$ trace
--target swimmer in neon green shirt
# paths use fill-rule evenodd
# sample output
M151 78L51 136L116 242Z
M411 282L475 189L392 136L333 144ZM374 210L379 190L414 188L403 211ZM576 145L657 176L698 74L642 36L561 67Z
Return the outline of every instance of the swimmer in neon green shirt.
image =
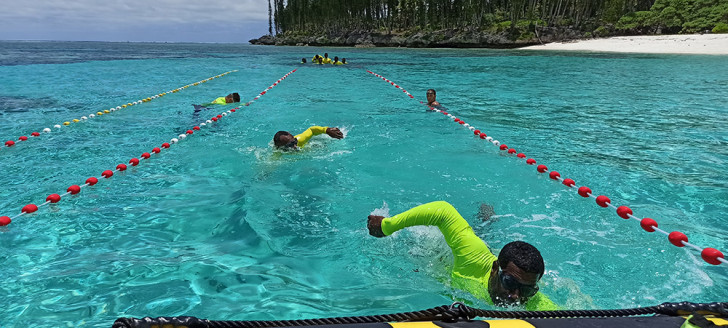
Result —
M211 109L207 106L218 105L225 105L231 103L235 103L240 102L240 95L237 93L232 93L224 97L219 97L209 103L198 105L193 103L194 111L195 113L199 112L203 109Z
M342 132L336 127L330 128L331 127L312 126L302 133L294 136L288 131L278 131L274 136L273 140L276 148L287 150L297 150L305 146L305 145L313 136L323 134L325 133L331 137L337 139L342 139L344 136Z
M557 306L538 290L538 282L544 274L544 263L539 251L533 245L520 241L512 242L504 246L497 258L473 231L467 222L452 205L442 200L421 205L389 218L372 215L368 216L368 228L371 235L377 237L384 237L404 228L418 225L437 226L442 233L454 256L454 264L452 274L454 285L491 304L501 306L524 305L526 310L533 311L558 310Z

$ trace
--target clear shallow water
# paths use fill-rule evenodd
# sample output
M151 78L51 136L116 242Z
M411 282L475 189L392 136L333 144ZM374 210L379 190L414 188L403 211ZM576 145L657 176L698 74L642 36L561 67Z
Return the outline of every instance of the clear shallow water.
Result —
M635 222L622 219L476 138L441 115L427 112L401 92L365 72L364 67L389 78L423 99L426 88L437 88L439 99L451 112L512 147L622 205L627 203L637 215L655 218L666 231L683 230L696 245L727 250L728 180L724 172L728 158L727 58L719 56L680 56L542 53L515 51L250 47L237 45L0 42L0 140L6 140L235 69L239 72L9 148L0 148L0 215L16 215L25 203L41 203L49 193L58 193L167 141L197 123L190 106L238 90L245 102L316 52L346 57L352 64L342 68L305 66L247 108L140 165L32 215L21 217L0 231L0 293L3 299L0 326L73 326L108 327L118 317L191 315L210 319L264 320L359 315L417 310L462 300L483 308L487 306L448 284L449 251L435 229L413 229L382 240L367 236L365 216L386 202L393 214L432 200L450 201L495 251L516 238L535 244L545 257L547 271L540 288L565 308L617 308L652 305L667 301L726 301L727 269L706 264L696 255L670 245L662 235L644 233ZM276 130L301 131L313 124L343 127L348 133L343 141L317 137L304 153L280 156L272 154L269 143ZM475 216L481 203L491 204L498 216L487 224Z

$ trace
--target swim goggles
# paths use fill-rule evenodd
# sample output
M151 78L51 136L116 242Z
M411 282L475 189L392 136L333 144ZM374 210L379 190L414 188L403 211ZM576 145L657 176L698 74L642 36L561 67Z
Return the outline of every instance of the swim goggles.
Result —
M284 148L289 149L293 149L293 150L297 149L297 145L298 143L297 139L294 138L292 141L285 145L284 144Z
M500 282L503 288L508 291L513 291L518 289L522 297L531 297L535 295L539 290L539 285L526 285L521 283L513 276L509 274L505 273L500 269L499 270Z

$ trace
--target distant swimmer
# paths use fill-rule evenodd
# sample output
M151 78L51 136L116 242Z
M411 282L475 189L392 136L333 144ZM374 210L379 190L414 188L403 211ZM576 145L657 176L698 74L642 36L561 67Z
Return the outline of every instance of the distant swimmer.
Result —
M558 310L557 305L539 291L538 283L544 274L544 261L539 251L532 245L522 241L516 241L506 244L497 257L492 253L484 241L477 236L467 222L452 205L444 201L437 201L418 206L392 217L386 218L382 216L369 215L367 225L370 235L380 238L391 235L395 232L408 227L417 226L437 226L442 233L454 256L454 263L451 274L453 285L490 304L501 306L522 305L529 311L541 311Z
M306 64L307 63L306 58L302 58L301 60L301 64Z
M342 62L341 60L342 64L344 64L345 65L349 63L346 62L346 58L342 58Z
M194 109L195 107L195 112L199 112L203 109L210 109L207 107L215 105L223 105L231 103L235 103L240 102L240 95L237 93L232 93L224 97L222 97L216 98L216 99L209 103L199 105L193 104Z
M340 60L339 62L339 58L340 57L336 56L335 55L333 65L343 65L343 64Z
M317 54L312 58L312 63L316 64L317 63L319 58L321 58L321 56Z
M297 150L305 146L308 141L315 135L326 134L335 139L341 139L345 136L337 127L330 127L312 126L302 133L294 136L288 131L278 131L273 138L274 146L279 149L288 150Z
M427 105L433 107L438 107L442 105L437 101L436 100L436 91L433 89L428 89L426 93L427 101Z
M324 56L323 61L322 59L324 65L325 64L332 64L332 59L328 57L328 53L325 53Z
M323 59L323 57L318 57L316 64L322 65L324 64Z

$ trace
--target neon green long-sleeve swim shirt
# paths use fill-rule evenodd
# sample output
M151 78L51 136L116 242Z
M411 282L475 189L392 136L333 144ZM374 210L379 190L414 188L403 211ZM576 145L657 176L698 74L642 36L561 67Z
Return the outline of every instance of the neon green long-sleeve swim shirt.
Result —
M326 133L328 127L315 126L312 126L302 133L295 136L294 137L298 140L297 145L300 149L301 148L309 141L311 137L325 133Z
M418 206L392 217L384 219L381 224L382 231L386 236L404 228L418 225L437 226L443 235L454 256L454 264L452 272L453 282L455 286L470 293L476 297L485 301L489 304L493 304L488 289L488 282L490 278L493 262L498 259L489 249L483 240L477 236L467 222L452 205L444 201L437 201ZM533 311L541 311L555 310L559 308L540 291L525 303L526 310Z
M227 104L226 99L226 97L219 97L209 103L202 104L199 106L204 106L219 105L223 105Z

